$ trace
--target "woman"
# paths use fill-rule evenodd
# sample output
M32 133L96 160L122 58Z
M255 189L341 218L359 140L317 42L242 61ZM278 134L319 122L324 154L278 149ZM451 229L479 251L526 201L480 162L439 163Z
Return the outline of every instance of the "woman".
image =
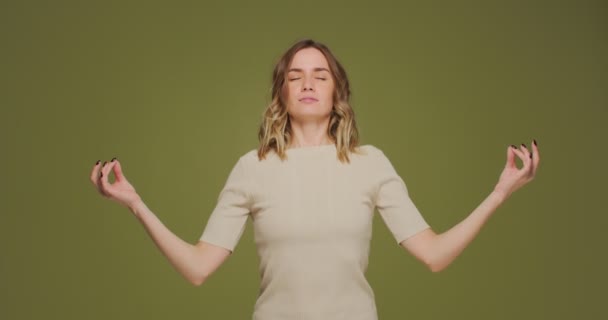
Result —
M120 162L114 158L109 164L97 162L91 173L91 179L102 195L127 207L141 222L153 240L177 271L193 284L200 285L220 266L233 251L241 236L247 219L252 218L256 245L260 261L261 288L254 310L254 319L377 319L374 295L364 275L367 268L373 213L376 207L398 243L434 272L442 271L461 253L496 209L515 191L533 179L539 162L538 148L534 140L531 153L524 144L520 150L514 145L508 147L506 165L493 191L468 217L444 233L436 234L425 221L409 197L406 186L382 151L370 145L359 146L354 113L349 105L350 89L345 71L327 47L310 39L294 44L281 58L273 72L272 102L267 109L259 132L260 146L241 157L232 170L198 243L193 245L185 242L167 229L147 207L123 174ZM115 173L115 182L110 184L107 177L111 171ZM516 155L524 166L519 170L515 162Z

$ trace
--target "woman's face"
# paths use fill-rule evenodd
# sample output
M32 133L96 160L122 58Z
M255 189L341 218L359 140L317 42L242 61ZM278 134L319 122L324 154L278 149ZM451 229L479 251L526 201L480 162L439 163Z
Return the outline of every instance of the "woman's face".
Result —
M331 113L333 106L334 81L329 69L327 61L324 55L318 50L314 48L306 48L297 52L293 58L289 67L286 80L287 100L287 110L291 117L298 121L304 121L328 119Z

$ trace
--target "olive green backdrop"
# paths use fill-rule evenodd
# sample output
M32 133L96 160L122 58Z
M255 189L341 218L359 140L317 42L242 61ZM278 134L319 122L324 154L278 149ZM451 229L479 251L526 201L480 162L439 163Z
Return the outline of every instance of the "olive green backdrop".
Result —
M375 291L380 319L592 319L605 312L606 268L606 149L608 101L608 9L605 1L434 2L272 1L245 2L3 1L0 5L1 150L0 253L0 319L249 319L258 291L257 259L250 222L233 256L201 287L193 287L174 270L128 210L99 196L88 179L95 160L121 159L125 172L147 204L173 232L193 244L199 238L229 172L239 156L256 147L258 123L269 98L271 70L279 55L297 40L310 37L327 44L345 66L352 82L353 102L363 142L383 149L408 185L412 199L436 232L443 232L462 220L491 192L504 165L507 145L538 141L542 159L536 179L515 193L492 217L469 247L444 272L432 273L395 243L382 220L376 217L368 277Z

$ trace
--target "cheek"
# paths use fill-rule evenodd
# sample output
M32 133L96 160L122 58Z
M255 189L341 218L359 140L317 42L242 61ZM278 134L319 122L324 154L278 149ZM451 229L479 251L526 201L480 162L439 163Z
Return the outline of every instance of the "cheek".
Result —
M334 91L335 89L333 85L329 85L326 87L325 94L325 99L331 104L333 104L333 97Z
M285 86L283 92L284 92L284 96L286 101L291 101L289 100L295 99L296 96L295 93L296 92L292 85L289 85L289 84Z

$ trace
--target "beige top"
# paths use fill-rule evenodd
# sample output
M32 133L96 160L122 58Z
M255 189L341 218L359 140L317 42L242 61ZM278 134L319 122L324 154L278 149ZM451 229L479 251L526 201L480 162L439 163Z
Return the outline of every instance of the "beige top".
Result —
M382 151L371 145L360 146L366 155L351 154L351 163L342 163L337 158L335 144L287 149L288 159L283 162L272 152L262 161L257 160L257 150L252 150L241 157L233 168L221 193L216 207L210 216L200 240L231 250L237 245L249 217L253 221L255 243L260 261L261 286L253 315L253 320L320 319L376 320L377 316L374 294L365 276L368 263L374 209L376 208L398 243L429 227L409 197L406 186Z

